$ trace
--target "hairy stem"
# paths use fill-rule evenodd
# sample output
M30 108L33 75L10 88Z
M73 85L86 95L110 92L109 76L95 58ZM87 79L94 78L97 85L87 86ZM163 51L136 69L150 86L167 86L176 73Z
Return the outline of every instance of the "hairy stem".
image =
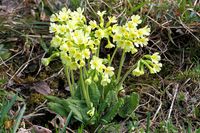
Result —
M69 68L68 67L64 67L64 71L67 79L70 91L72 98L74 96L74 92L71 81L70 77Z
M116 47L109 62L108 66L111 66L111 64L118 49L118 47Z
M126 71L126 72L122 78L120 82L118 82L118 85L122 85L124 81L131 72L135 69L136 65L133 65L130 69Z
M126 53L124 49L122 55L120 62L120 64L117 76L117 82L119 82L121 74L123 64L124 64L125 57L125 53Z
M72 69L70 72L72 82L72 86L74 90L75 81L74 80L74 74Z
M83 95L85 99L86 103L89 108L91 108L91 103L88 91L88 87L86 86L85 85L83 77L83 72L81 67L80 69L80 74L81 86L83 87L81 87Z

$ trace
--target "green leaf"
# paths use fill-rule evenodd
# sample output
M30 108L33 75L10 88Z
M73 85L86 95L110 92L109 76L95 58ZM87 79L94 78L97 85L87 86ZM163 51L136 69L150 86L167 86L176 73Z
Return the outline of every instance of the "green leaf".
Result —
M200 133L200 128L199 128L195 130L195 133Z
M105 114L101 120L106 124L107 123L108 123L113 120L113 118L117 115L118 111L120 108L120 106L121 108L124 102L124 101L121 97L118 102L111 107L106 114L106 116Z
M89 118L87 114L87 111L90 109L88 109L86 104L85 101L77 99L71 97L67 99L63 99L61 103L64 107L68 107L70 111L72 111L73 114L75 119L77 119L77 120L82 122L86 122L90 119Z
M108 92L104 100L101 101L100 106L98 110L99 114L103 113L103 111L108 107L112 105L110 104L117 102L118 100L117 95L115 91L112 90Z
M71 111L65 110L68 108L63 107L61 104L52 102L49 102L48 105L49 108L56 113L62 116L63 116L67 117L69 112Z
M89 86L88 91L89 89L89 94L92 104L93 102L94 107L97 107L99 103L99 100L101 96L100 92L97 86L93 81Z
M119 115L124 118L127 116L129 116L137 107L139 103L139 95L137 93L133 93L129 96L126 96L124 99L125 104L124 102L124 104L119 111Z
M62 101L63 99L53 96L45 96L46 99L52 102L53 102L57 103L62 104Z
M24 105L20 111L16 119L16 121L13 127L13 132L16 133L18 128L19 128L20 123L26 108L26 105Z
M200 117L200 109L198 107L194 107L194 113L197 119L198 118Z
M141 8L146 4L149 2L142 2L132 8L131 9L131 13L135 12L139 10Z
M3 125L5 119L7 116L7 114L11 108L14 104L17 98L17 93L14 97L13 95L13 99L12 97L11 101L4 103L2 107L3 107L1 111L1 114L0 117L1 115L0 120L0 126L2 126L2 123Z
M8 49L5 48L3 44L0 44L0 59L1 57L3 61L4 60L10 57L11 55L11 54Z

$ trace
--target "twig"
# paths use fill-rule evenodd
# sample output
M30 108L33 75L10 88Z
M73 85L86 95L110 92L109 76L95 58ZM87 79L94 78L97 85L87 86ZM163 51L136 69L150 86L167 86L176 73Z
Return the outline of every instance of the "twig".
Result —
M158 109L156 110L156 114L155 112L153 119L151 120L154 121L162 106L162 103L160 99L159 103L160 102Z
M59 72L55 73L49 77L43 80L44 81L46 81L50 79L58 76L59 74L60 76L60 74L64 69L63 67Z
M168 119L169 120L171 116L172 111L175 100L178 90L179 86L179 84L176 84L176 88L173 98L170 108L168 116L167 120Z

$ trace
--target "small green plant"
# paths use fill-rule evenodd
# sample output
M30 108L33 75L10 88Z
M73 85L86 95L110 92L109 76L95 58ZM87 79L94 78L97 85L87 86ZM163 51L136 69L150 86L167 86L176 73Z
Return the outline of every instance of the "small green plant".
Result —
M17 116L10 116L8 113L16 101L18 97L17 94L13 96L11 100L8 101L7 99L1 100L4 102L0 103L0 132L3 133L9 132L14 133L16 133L19 126L24 113L26 108L26 107L25 103L21 110L19 110L18 114L17 112Z
M136 64L132 66L122 76L122 70L127 52L128 53L133 54L137 53L139 47L147 46L148 41L148 37L150 33L150 28L147 26L140 28L137 26L142 22L139 15L133 15L125 24L121 26L117 24L117 20L115 16L109 16L106 23L104 19L105 11L97 13L99 17L99 23L92 19L88 24L81 8L79 8L75 11L71 11L70 9L63 8L61 11L51 16L50 32L54 34L51 43L51 47L54 51L50 57L42 59L42 63L46 66L56 57L60 57L68 83L71 95L72 96L66 99L62 99L52 96L46 96L50 101L49 106L52 110L63 116L67 116L72 110L73 117L85 125L96 125L110 123L117 114L121 117L124 118L130 115L137 108L139 100L138 94L134 93L121 97L117 94L124 92L123 84L128 75L132 73L135 76L139 76L145 74L145 68L149 69L151 73L158 73L161 69L162 65L160 62L160 57L158 53L144 55ZM113 60L118 50L122 51L119 67L117 70L112 66ZM110 49L113 48L115 49L113 53L108 53L107 57L100 57L100 48ZM75 82L74 71L79 71L79 80ZM107 41L105 48L102 44L102 38Z

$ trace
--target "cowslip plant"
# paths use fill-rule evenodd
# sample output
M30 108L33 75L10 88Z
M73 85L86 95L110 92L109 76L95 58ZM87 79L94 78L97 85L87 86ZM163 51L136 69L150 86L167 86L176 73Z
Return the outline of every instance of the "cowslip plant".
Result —
M86 124L92 124L107 123L111 121L117 114L122 117L125 117L131 114L138 105L139 96L135 93L122 97L118 96L119 92L124 91L123 84L128 75L132 73L132 75L137 76L143 75L145 72L145 68L149 69L150 73L156 73L160 71L162 66L160 62L161 59L158 52L151 55L145 55L123 75L122 74L122 70L125 59L127 53L133 54L137 53L139 47L145 47L148 43L148 37L150 34L150 28L147 26L140 28L137 27L142 23L140 16L134 15L123 25L118 25L116 16L108 16L106 23L104 17L106 13L105 11L102 12L98 11L97 13L99 17L99 22L92 20L88 22L83 14L84 10L79 7L76 11L72 11L69 9L64 8L60 11L52 15L50 19L50 32L54 35L51 41L51 47L54 51L50 57L41 59L43 63L46 67L56 56L60 58L64 67L64 71L67 79L68 85L70 89L71 97L63 99L51 96L46 97L50 100L49 107L53 110L61 115L66 116L71 110L74 118ZM118 50L122 51L121 60L120 58L119 68L114 68L113 64L113 60ZM100 48L111 49L115 49L113 53L108 53L108 56L104 58L100 57ZM107 44L102 46L102 39L106 39ZM79 72L79 75L74 75L75 70ZM75 80L75 76L79 77L78 81Z

